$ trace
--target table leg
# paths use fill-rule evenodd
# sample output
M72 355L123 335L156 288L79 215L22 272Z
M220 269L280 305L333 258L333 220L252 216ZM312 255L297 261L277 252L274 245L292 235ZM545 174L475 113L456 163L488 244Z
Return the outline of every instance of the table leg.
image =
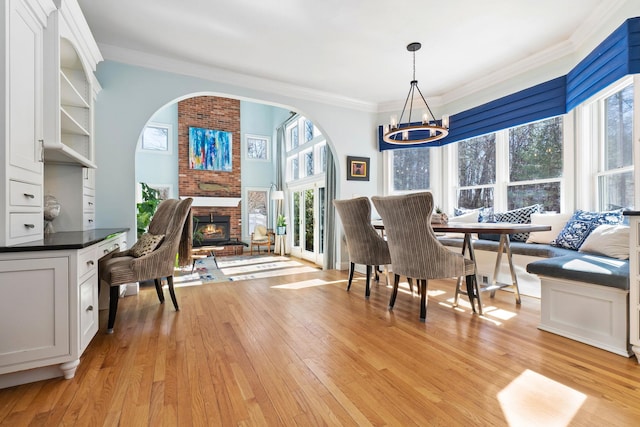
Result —
M495 291L500 287L497 283L497 278L500 267L503 250L506 254L510 271L512 282L514 289L516 304L521 304L521 300L517 278L516 272L513 264L512 255L510 247L510 239L508 234L501 234L498 251L496 259L496 264L494 269L494 273L491 285L491 297L495 296Z

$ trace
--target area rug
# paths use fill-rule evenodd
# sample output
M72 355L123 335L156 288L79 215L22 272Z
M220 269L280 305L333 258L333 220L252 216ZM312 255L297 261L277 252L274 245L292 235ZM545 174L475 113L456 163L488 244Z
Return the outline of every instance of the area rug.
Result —
M189 267L177 273L174 279L176 286L185 286L255 279L315 271L319 269L291 258L273 255L240 255L242 256L210 257L196 260L193 270Z

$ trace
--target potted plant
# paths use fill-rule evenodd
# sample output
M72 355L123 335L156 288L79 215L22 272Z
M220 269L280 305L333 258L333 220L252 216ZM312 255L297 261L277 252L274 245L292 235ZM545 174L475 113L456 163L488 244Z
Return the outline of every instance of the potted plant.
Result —
M283 215L279 214L276 221L276 234L278 235L282 235L286 234L286 217Z
M152 217L161 201L158 191L150 187L145 183L141 183L142 191L142 202L137 204L137 234L139 238L147 229Z

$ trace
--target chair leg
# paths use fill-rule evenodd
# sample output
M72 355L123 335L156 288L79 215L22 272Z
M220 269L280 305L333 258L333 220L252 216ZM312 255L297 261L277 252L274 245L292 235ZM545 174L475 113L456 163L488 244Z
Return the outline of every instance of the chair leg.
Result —
M375 266L374 269L374 280L377 282L379 282L379 266Z
M174 289L173 275L167 277L167 280L170 294L174 307L176 311L179 311L179 307L177 301Z
M407 281L410 289L410 291L413 297L413 279L409 277L407 277Z
M118 305L119 293L120 285L110 286L110 291L109 310L108 319L107 334L112 334Z
M421 279L423 280L419 280L420 285L421 297L421 302L420 321L424 322L426 321L427 303L427 279Z
M355 268L355 265L352 261L350 264L350 268L348 281L348 285L346 290L349 291L351 286Z
M481 310L480 304L481 304L477 294L477 289L476 274L467 275L465 279L466 280L467 294L470 303L472 307L473 312L476 313L476 306L475 301L478 300L478 304Z
M370 283L371 279L372 267L371 265L367 265L366 268L366 281L365 296L367 300L370 296Z
M394 281L393 290L390 298L389 305L389 310L392 310L394 306L397 295L400 278L400 275L396 274L394 274Z
M164 298L164 294L162 289L161 278L155 278L154 280L155 286L158 296L160 303L163 304L165 300Z

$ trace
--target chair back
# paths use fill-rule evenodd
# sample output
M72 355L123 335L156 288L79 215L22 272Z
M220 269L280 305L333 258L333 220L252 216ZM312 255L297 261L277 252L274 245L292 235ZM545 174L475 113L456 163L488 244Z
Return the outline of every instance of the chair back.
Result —
M148 227L148 232L155 235L166 234L171 219L180 200L176 199L168 199L161 201L152 217Z
M372 197L373 204L382 218L389 247L391 258L393 273L415 279L427 279L457 277L468 274L470 264L466 263L462 255L450 251L439 242L431 226L431 216L433 209L433 198L430 192L422 192L398 196Z
M340 218L345 233L350 262L357 264L372 265L385 265L390 264L391 260L388 244L373 227L371 221L371 207L369 199L365 197L333 201Z

